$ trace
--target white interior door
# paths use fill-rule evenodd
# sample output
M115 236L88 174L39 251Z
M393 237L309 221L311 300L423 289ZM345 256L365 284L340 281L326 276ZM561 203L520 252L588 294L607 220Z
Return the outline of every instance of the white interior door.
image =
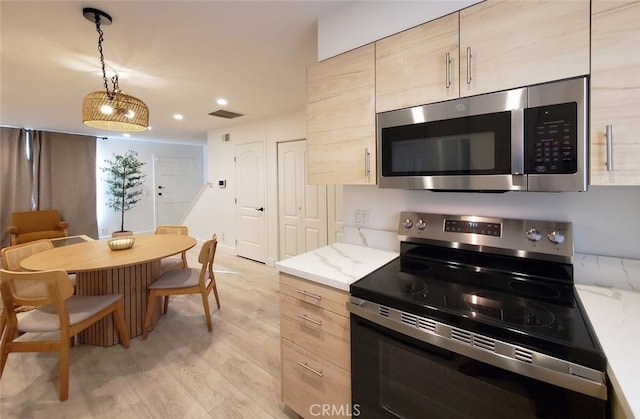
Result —
M280 260L322 247L327 244L327 187L323 185L306 185L306 140L278 143L278 173L279 195L279 256Z
M178 158L156 157L154 163L156 215L156 226L161 225L174 225L179 223L197 192L197 188L195 180L195 163L193 159L189 158Z
M237 240L236 249L237 255L264 263L267 255L266 238L265 178L265 171L264 142L254 142L235 146L235 167L237 184L236 189L236 222Z

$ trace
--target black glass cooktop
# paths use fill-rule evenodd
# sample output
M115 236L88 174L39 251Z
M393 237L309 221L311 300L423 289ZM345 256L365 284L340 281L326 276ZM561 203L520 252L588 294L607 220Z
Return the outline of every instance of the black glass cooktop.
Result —
M604 358L592 334L573 286L572 265L532 261L497 255L482 255L472 252L402 242L401 256L350 286L351 295L396 309L438 320L463 329L522 345L547 354L599 369L604 369Z

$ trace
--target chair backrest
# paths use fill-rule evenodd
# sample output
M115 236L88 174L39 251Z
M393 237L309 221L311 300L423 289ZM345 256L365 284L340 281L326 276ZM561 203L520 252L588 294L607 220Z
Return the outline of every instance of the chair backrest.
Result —
M20 265L21 261L27 257L37 253L52 249L54 247L52 242L47 239L44 239L17 245L6 247L1 250L2 260L2 268L11 271L23 271Z
M64 300L70 297L74 292L73 284L67 273L62 270L53 270L33 272L19 272L0 269L0 284L2 288L2 297L6 307L23 306L29 306L36 307L44 305L53 304L61 311L66 312L64 308Z
M188 235L188 227L186 226L174 225L165 225L161 226L158 226L155 231L155 234L169 234L184 235Z
M56 230L60 221L60 215L58 210L40 210L38 211L34 211L16 212L12 213L12 225L17 226L20 232L21 233L43 231L52 230Z
M205 242L202 246L198 258L198 262L202 264L200 275L200 280L201 282L205 280L207 270L212 277L213 275L213 263L217 247L217 239L214 238Z

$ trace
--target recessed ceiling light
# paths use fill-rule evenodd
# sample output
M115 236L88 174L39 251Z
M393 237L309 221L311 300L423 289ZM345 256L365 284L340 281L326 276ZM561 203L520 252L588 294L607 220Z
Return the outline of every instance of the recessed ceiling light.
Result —
M152 126L148 126L147 129L148 130L152 130Z
M129 136L130 138L130 134L128 133L123 133L123 136L128 138Z
M183 115L179 114L175 114L173 115L174 119L178 120L182 120L183 119Z
M228 104L226 103L228 103L226 99L222 98L218 98L217 101L216 101L218 105L223 106Z

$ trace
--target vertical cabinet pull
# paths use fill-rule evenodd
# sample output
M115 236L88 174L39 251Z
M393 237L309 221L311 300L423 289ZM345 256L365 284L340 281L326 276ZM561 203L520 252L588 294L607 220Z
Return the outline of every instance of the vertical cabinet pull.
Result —
M606 160L607 171L613 171L613 125L606 125L606 150L607 162Z
M451 76L450 69L451 63L450 54L451 53L447 52L445 58L446 81L445 86L447 89L450 88L451 84Z
M323 377L323 373L322 370L317 370L309 366L307 362L304 362L298 361L298 364L302 367L312 372L320 377Z
M368 148L365 148L364 153L365 161L365 165L364 172L366 177L369 177L370 175L370 154Z
M471 63L472 56L471 53L471 47L467 47L467 75L466 80L467 84L471 84L471 68L472 70Z

